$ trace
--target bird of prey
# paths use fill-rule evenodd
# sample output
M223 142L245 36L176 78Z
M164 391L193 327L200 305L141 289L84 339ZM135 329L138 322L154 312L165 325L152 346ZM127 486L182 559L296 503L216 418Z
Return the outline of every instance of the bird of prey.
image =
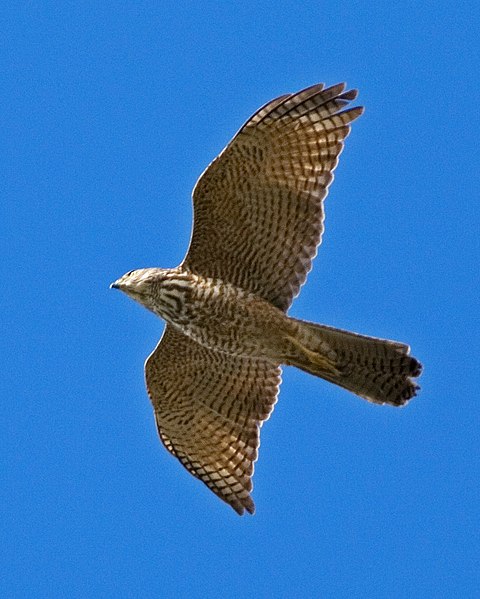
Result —
M363 107L345 107L358 96L356 90L345 91L345 83L327 87L320 84L276 98L257 110L197 181L193 193L194 220L190 246L182 264L175 268L145 268L128 272L112 284L167 322L161 341L145 362L145 378L161 441L182 465L238 513L254 513L255 507L251 496L253 471L258 452L260 427L274 408L281 379L281 365L291 365L346 389L371 402L401 407L419 390L414 380L421 372L421 364L409 354L409 346L398 342L369 337L287 316L287 311L309 272L323 233L323 203L352 121L362 115Z

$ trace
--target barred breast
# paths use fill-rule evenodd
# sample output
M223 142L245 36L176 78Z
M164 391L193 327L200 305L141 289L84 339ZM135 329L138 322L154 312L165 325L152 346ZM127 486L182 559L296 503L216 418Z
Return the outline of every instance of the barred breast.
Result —
M220 280L183 272L164 280L161 291L162 306L157 313L188 336L206 347L232 355L248 357L277 358L277 350L269 351L268 347L280 344L283 333L289 326L289 320L279 309L252 293Z

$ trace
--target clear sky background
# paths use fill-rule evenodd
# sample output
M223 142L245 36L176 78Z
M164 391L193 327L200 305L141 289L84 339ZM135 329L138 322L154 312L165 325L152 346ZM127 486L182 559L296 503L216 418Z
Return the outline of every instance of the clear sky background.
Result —
M154 597L187 598L286 597L473 597L478 590L479 524L479 156L478 105L480 13L477 2L417 2L259 1L228 2L142 1L139 2L4 2L1 9L0 146L1 403L0 526L1 597ZM421 395L403 409L374 406L307 374L286 368L278 405L262 432L262 444L254 481L255 517L238 517L168 455L159 442L143 380L143 362L161 335L163 322L108 286L116 277L138 266L177 266L188 246L192 215L190 193L196 179L249 115L271 98L322 81L331 84L344 80L360 90L359 102L367 108L349 136L327 203L326 234L309 279L291 314L368 334L406 341L425 365Z

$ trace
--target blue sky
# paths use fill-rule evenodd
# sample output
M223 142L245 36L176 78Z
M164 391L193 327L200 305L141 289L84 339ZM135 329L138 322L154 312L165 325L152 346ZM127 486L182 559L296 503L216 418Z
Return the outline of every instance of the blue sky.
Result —
M1 170L0 235L2 398L0 592L3 597L428 597L472 597L478 589L479 469L478 121L476 100L479 68L479 7L475 2L197 2L4 2L1 15ZM162 321L107 287L115 278L135 267L177 265L187 249L192 218L190 192L198 176L250 114L270 98L321 81L331 84L344 80L360 90L359 102L367 107L348 140L327 203L326 233L312 272L290 314L365 333L408 342L425 366L421 395L402 410L373 406L316 378L286 368L279 403L262 432L262 444L254 480L257 515L240 518L186 473L159 443L143 381L143 362L161 335Z

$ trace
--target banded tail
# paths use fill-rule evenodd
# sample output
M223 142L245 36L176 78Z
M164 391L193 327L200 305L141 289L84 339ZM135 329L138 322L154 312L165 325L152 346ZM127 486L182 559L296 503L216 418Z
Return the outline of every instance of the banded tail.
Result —
M422 366L415 358L409 355L410 349L408 345L392 341L365 336L338 329L304 321L295 320L299 325L298 333L295 339L289 338L296 350L293 357L287 363L342 387L371 402L396 406L402 406L415 396L419 387L413 380L421 374Z

